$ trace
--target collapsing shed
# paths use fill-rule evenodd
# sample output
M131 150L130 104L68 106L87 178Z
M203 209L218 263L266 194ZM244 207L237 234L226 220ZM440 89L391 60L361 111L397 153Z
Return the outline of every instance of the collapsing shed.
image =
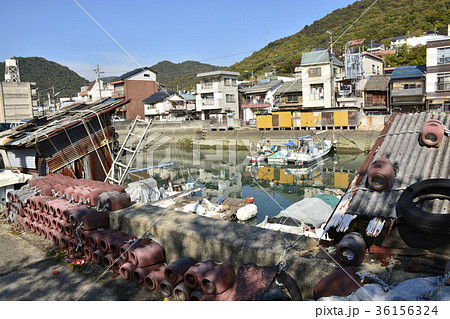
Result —
M94 180L104 180L112 164L112 145L114 134L114 129L111 122L111 116L117 108L127 104L130 100L120 99L109 99L90 104L84 103L76 103L46 116L34 119L14 129L0 133L0 145L3 162L6 167L16 168L22 171L44 176L51 173L59 173L69 176Z

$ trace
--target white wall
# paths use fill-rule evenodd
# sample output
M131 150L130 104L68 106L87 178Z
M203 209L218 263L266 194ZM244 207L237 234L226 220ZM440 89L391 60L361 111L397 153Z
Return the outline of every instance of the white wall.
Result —
M148 70L144 70L146 71L142 71L126 79L126 80L143 81L156 81L156 75L155 73ZM146 75L144 74L149 75L149 77L143 76Z

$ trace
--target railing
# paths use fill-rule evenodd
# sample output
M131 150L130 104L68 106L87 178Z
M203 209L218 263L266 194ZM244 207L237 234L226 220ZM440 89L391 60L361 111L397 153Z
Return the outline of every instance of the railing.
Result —
M269 103L269 102L263 99L245 99L243 103L243 104L247 105L252 104L264 104Z
M423 95L423 89L421 88L413 88L411 89L402 89L392 90L391 92L391 96L418 96Z

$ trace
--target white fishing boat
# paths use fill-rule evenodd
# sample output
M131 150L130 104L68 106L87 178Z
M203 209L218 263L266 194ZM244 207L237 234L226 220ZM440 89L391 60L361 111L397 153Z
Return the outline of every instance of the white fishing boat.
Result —
M268 164L284 165L289 164L302 165L306 165L319 160L331 152L334 146L333 142L329 140L321 140L316 143L310 135L298 138L297 144L290 140L289 143L284 144L286 147L267 157Z
M260 150L253 153L249 153L247 157L249 161L253 163L258 162L258 163L266 161L268 157L272 155L277 152L279 146L275 145L270 146L268 145L264 145Z

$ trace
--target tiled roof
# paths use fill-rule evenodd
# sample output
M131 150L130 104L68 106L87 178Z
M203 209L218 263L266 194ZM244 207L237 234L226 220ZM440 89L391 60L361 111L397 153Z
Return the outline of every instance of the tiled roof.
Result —
M276 94L277 95L281 95L287 93L297 92L301 92L302 90L302 82L300 79L295 81L283 83L283 85L278 88Z
M352 40L347 42L346 45L350 46L361 45L363 42L364 44L365 39L359 39L357 40Z
M240 93L241 92L245 94L256 93L263 92L267 92L272 89L276 87L281 85L284 82L281 80L273 80L267 83L258 84L254 86L240 89Z
M384 221L390 218L397 220L396 204L403 190L410 185L423 180L438 178L449 178L450 172L450 138L447 134L439 148L421 146L418 141L423 126L429 119L439 119L446 127L450 127L450 114L437 114L422 112L423 113L394 114L378 139L351 185L336 208L327 224L327 227L334 228L341 232L345 232L353 219L358 216L370 219L379 218ZM381 157L388 158L395 168L395 180L391 190L379 192L366 188L368 169L373 161ZM450 209L448 202L443 209L442 203L431 203L428 211L442 211Z
M365 86L365 91L387 91L390 79L391 78L387 75L371 75L368 80Z
M391 79L413 78L422 77L423 77L426 70L426 65L420 65L416 66L404 66L396 67L391 75Z
M163 100L170 95L176 92L172 91L166 92L164 91L159 91L155 93L143 100L142 102L147 103L155 103L159 102Z

